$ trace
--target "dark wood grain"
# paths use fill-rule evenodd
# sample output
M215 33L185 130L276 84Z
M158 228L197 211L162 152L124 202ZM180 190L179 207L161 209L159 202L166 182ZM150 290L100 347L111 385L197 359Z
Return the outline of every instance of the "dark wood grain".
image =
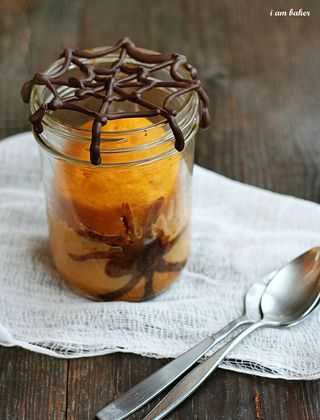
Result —
M210 95L215 113L214 123L209 131L199 134L196 156L199 163L232 178L272 190L320 202L320 120L319 116L320 92L319 85L320 63L320 3L316 0L302 2L279 0L270 2L239 0L163 0L159 1L139 0L0 0L0 137L28 129L26 107L20 102L19 93L21 83L39 69L44 69L64 46L89 47L111 43L126 34L138 43L152 49L183 52L197 65ZM165 360L154 360L132 355L116 355L69 361L58 360L16 349L0 349L0 420L91 420L97 410L165 363ZM220 371L206 382L197 393L177 410L170 418L188 420L318 420L320 416L320 381L306 382L272 380ZM288 10L292 7L310 10L311 16L307 18L269 17L270 9ZM146 410L132 418L139 419Z
M68 362L36 354L20 349L9 349L1 348L0 353L0 420L42 420L46 419L55 420L64 420L66 417L67 401L67 380Z

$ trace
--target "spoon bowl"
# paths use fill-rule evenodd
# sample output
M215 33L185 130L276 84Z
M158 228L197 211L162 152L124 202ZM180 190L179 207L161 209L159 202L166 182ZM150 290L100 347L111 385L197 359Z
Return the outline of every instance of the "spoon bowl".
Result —
M263 315L263 319L269 323L274 323L280 326L290 326L295 325L303 319L316 307L319 302L320 296L320 247L316 247L311 249L298 257L279 270L267 286L262 296L260 307Z

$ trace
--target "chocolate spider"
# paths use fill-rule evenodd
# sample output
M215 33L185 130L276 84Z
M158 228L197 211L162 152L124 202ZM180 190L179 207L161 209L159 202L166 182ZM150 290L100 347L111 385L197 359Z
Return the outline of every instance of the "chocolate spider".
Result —
M132 212L128 203L122 204L122 215L121 220L127 234L123 236L117 235L101 235L88 230L77 231L80 235L109 245L111 248L105 251L97 251L82 255L68 254L72 259L80 262L95 259L106 259L105 272L107 276L117 278L127 275L132 275L131 279L122 287L114 291L99 296L100 299L110 300L119 298L134 288L143 276L145 279L145 283L144 298L148 298L154 295L153 284L153 277L156 272L176 272L181 270L186 263L186 260L175 262L166 261L164 257L173 247L184 232L184 228L175 238L171 239L163 232L157 229L156 225L164 199L160 197L150 208L144 224L142 225L140 233L134 224Z

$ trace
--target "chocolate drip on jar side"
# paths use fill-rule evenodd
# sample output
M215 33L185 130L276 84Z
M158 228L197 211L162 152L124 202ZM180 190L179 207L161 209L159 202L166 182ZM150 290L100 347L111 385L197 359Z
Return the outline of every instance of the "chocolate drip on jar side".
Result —
M101 163L100 149L101 129L110 120L125 118L162 116L168 123L175 138L175 148L179 151L183 150L185 142L183 134L175 118L177 114L176 110L170 108L170 103L175 99L192 91L196 91L199 97L200 105L200 127L205 128L209 125L210 120L208 108L209 99L202 87L195 68L189 63L183 55L175 54L162 54L140 49L128 38L124 38L111 47L103 48L96 52L73 49L67 49L60 55L62 62L60 67L54 74L36 73L32 79L24 84L21 90L22 97L25 103L30 101L33 85L44 85L52 93L53 97L48 103L44 103L29 117L36 135L43 131L43 118L47 113L58 110L68 110L81 113L93 118L90 152L90 160L92 164L97 165ZM155 104L143 98L143 93L159 87L165 87L175 90L166 97L161 105ZM111 112L111 106L113 102L122 102L128 101L138 105L142 110L135 112ZM119 58L108 68L103 68L86 61L103 57L114 53L119 51ZM101 100L99 110L95 111L81 104L82 99L91 97ZM62 79L72 65L79 69L84 78L69 77L66 81ZM168 69L172 80L164 81L153 77L153 73L162 69ZM64 99L59 96L58 87L74 88L73 97ZM189 73L190 78L185 78L181 75L180 68ZM127 64L126 59L133 59L142 64ZM131 93L125 92L126 88L132 88ZM121 78L117 77L120 73L126 75Z

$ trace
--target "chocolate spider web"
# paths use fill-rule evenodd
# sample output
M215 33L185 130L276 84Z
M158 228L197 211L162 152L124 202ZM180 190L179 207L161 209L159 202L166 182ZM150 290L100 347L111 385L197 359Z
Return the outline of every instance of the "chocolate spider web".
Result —
M101 163L100 147L101 129L108 121L124 118L162 116L168 123L175 137L175 148L180 152L184 147L184 136L176 120L177 111L169 107L173 100L192 91L196 91L199 97L200 105L200 127L207 127L209 123L208 98L202 87L195 68L189 63L183 55L155 53L137 48L130 39L124 38L111 47L103 48L98 51L93 52L81 50L65 49L59 58L63 59L60 68L52 75L41 73L36 73L33 79L23 85L21 93L24 101L29 103L33 85L45 85L53 95L53 99L43 104L31 115L30 120L37 135L43 132L42 120L47 112L63 109L78 112L93 118L91 143L90 148L90 159L92 164L97 165ZM156 105L143 97L143 93L157 88L167 88L173 90L164 100L162 105ZM138 105L144 110L128 112L111 112L111 107L114 102L123 102L128 101ZM86 61L103 57L114 53L119 52L117 60L108 68L100 67ZM102 101L98 110L96 111L76 103L90 96ZM84 78L69 77L66 81L60 78L66 74L72 65L79 69ZM155 72L166 68L172 79L168 82L152 76ZM74 88L73 97L64 99L60 97L58 87ZM189 74L190 78L185 78L180 74L181 67ZM134 60L140 64L128 64L128 58ZM119 74L123 74L126 76L118 79ZM124 91L129 88L133 88L131 92Z

